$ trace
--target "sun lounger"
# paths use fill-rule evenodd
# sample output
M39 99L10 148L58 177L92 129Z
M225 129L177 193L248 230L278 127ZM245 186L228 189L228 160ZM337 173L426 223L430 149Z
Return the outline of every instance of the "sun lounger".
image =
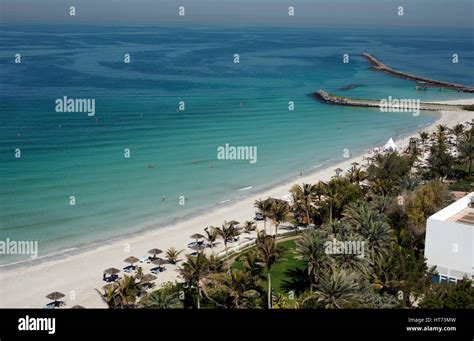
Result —
M124 272L129 273L133 273L131 272L135 271L136 267L132 265L130 265L123 268L123 270Z
M44 309L52 309L60 307L65 305L65 302L63 301L54 301L52 302L51 302L45 305Z
M105 282L113 282L118 280L121 278L117 275L114 275L106 277L104 279Z
M164 271L166 269L163 267L154 267L156 268L152 268L150 271L152 272L150 273L157 274Z

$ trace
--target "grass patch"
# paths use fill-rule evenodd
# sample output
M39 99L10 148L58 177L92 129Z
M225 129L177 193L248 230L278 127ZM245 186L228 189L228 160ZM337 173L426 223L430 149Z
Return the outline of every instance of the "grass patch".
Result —
M453 191L460 191L469 192L473 190L473 187L470 185L474 183L474 176L470 176L472 177L466 177L457 181L456 183L450 184L449 189Z
M295 250L296 246L295 240L290 240L279 243L278 242L278 246L284 249L282 256L280 261L272 266L271 271L272 286L276 293L286 293L281 287L282 281L287 280L291 280L285 274L286 270L291 269L297 269L295 268L304 269L306 264L302 261L297 259L296 258ZM237 260L232 264L231 268L236 269L242 270L243 266L242 261ZM266 280L261 283L264 290L268 289L267 288L267 282Z
M474 105L472 104L470 105L464 105L462 108L467 111L474 111Z

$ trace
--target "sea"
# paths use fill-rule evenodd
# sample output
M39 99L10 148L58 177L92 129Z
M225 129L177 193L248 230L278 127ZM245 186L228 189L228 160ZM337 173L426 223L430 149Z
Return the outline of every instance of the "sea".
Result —
M332 164L350 154L354 155L424 128L439 117L439 113L422 111L419 115L329 105L316 100L312 94L321 89L337 95L366 99L399 98L427 101L471 98L471 95L443 89L415 90L415 83L370 70L368 62L360 55L366 50L393 68L436 79L474 86L474 50L471 32L453 29L277 27L172 26L4 25L0 26L0 241L38 241L40 257L59 255L148 228L157 228L230 203L296 177ZM255 162L218 157L218 148L228 146L255 148ZM57 103L65 98L93 100L96 112L59 110ZM0 259L2 265L31 260L28 255L2 255Z

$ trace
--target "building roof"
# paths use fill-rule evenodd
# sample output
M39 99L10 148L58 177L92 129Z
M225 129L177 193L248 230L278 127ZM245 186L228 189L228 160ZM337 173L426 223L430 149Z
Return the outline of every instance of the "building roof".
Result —
M467 207L458 213L454 215L448 219L449 221L456 222L469 225L474 225L474 208L472 207Z
M474 226L474 192L472 192L467 195L461 198L438 212L428 218L441 221L448 221L466 225Z

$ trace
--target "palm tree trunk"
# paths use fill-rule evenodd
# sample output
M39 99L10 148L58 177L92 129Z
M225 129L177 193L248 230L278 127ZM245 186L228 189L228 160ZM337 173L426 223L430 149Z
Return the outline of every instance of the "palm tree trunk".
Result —
M268 309L272 309L272 299L271 284L271 280L270 269L268 269L267 277L268 285L268 299L267 297L268 303Z
M197 290L197 309L200 309L200 294L199 285L199 281L198 279Z
M332 200L331 198L330 205L330 223L332 223Z
M264 226L265 234L267 234L266 221L266 216L264 216Z

